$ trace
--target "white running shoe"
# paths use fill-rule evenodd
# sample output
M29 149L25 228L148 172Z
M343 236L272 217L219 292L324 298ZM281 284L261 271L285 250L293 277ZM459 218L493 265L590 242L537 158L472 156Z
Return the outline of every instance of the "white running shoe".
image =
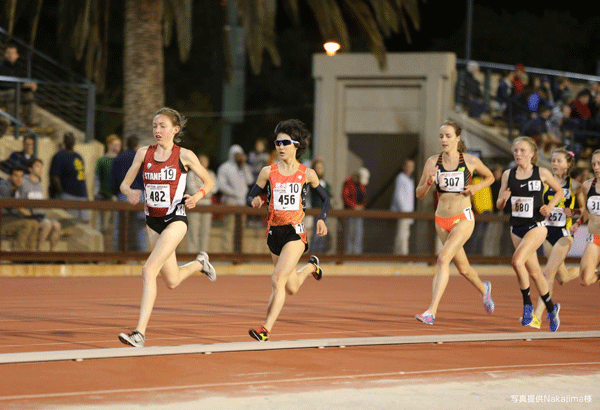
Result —
M144 347L145 339L144 335L138 331L137 330L129 334L122 333L118 335L120 341L125 344L135 347Z
M210 281L214 282L217 278L216 271L213 265L209 263L209 258L206 252L202 251L197 255L196 260L197 260L201 263L202 267L201 271L207 276Z

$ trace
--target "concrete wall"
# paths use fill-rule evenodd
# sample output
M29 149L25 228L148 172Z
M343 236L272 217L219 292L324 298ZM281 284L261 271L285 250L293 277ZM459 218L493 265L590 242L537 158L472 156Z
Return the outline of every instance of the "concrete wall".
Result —
M317 53L313 57L313 77L315 81L315 109L313 147L315 155L326 159L326 177L332 185L336 207L340 207L341 186L348 175L364 164L366 159L377 154L366 150L360 153L349 151L349 139L362 135L375 141L374 135L386 139L378 143L379 151L383 143L399 159L409 155L407 138L418 136L417 152L417 168L421 167L428 156L438 152L438 130L453 104L453 94L456 77L456 56L451 53L393 53L387 55L387 68L381 71L377 61L371 53L342 53L332 57ZM419 168L416 173L417 179L420 175Z

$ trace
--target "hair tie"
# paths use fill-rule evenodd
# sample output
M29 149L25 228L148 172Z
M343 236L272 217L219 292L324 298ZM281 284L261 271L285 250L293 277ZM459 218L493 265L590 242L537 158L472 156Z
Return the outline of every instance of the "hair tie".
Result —
M568 151L571 156L574 157L575 157L575 156L574 152L570 151Z

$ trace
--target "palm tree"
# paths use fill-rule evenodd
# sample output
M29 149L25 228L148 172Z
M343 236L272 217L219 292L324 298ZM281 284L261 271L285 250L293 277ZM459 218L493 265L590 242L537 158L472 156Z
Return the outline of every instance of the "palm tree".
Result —
M124 136L135 132L142 140L150 136L150 119L153 113L164 104L164 45L170 44L174 28L177 33L180 58L183 62L188 58L192 39L192 0L125 0L124 47ZM420 20L418 6L419 0L303 0L311 9L323 39L339 41L343 52L351 49L348 23L355 24L368 40L371 50L378 59L381 67L385 67L385 48L384 39L401 30L410 43L410 23L418 31ZM59 32L64 41L70 40L77 59L85 61L86 76L96 82L99 92L103 90L108 56L107 39L110 26L109 18L110 0L59 0ZM294 24L300 24L299 0L229 0L236 2L244 29L248 56L252 70L256 74L260 73L265 49L276 66L281 62L276 43L276 23L279 5L283 5ZM33 7L34 11L29 13L31 21L31 45L35 40L39 16L43 11L43 0L6 0L4 8L5 20L11 33L20 16ZM206 3L223 8L227 0Z

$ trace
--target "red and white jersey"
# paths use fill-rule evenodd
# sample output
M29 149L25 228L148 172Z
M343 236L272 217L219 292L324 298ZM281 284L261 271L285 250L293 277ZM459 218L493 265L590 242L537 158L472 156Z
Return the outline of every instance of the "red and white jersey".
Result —
M145 214L154 217L159 217L168 215L177 210L177 215L186 215L183 203L183 196L185 192L187 173L179 157L181 147L174 145L171 154L167 160L162 162L157 161L153 158L158 145L153 145L148 148L142 165L143 169L143 181L145 189Z

